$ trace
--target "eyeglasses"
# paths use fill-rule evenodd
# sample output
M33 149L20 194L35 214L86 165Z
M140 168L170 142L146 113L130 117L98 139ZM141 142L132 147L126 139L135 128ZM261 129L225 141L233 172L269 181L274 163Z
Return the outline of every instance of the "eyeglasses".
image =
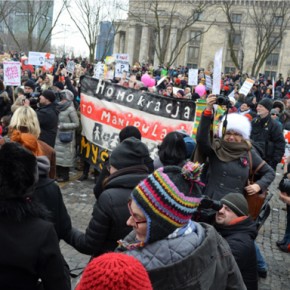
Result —
M133 212L132 211L131 207L132 201L133 200L129 200L128 203L128 208L131 216L135 223L137 228L138 228L138 225L142 223L147 223L147 220L145 219L141 220L143 219L140 220L135 217Z
M272 116L277 116L279 115L275 113L271 113Z

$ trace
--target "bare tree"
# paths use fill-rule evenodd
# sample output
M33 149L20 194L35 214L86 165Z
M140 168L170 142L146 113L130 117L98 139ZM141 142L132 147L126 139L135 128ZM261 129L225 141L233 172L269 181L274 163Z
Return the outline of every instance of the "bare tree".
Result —
M258 6L252 5L250 16L254 26L255 32L254 39L255 37L256 46L253 63L251 71L251 76L257 76L261 68L267 59L276 48L280 46L283 40L285 32L289 25L290 17L290 10L289 1L267 1L267 2Z
M175 0L170 1L150 0L145 1L131 1L129 12L128 11L129 20L133 20L147 25L150 30L153 31L154 35L153 39L156 41L154 51L160 64L165 64L167 58L167 64L170 65L174 63L184 47L202 34L208 31L211 26L211 23L207 29L193 36L186 37L187 32L199 19L201 15L210 4L205 1L188 1L186 6L189 10L179 13L177 8L183 2ZM175 42L170 41L173 34L174 35ZM169 47L169 42L172 45Z
M9 34L16 46L19 50L28 51L34 50L38 51L42 51L47 48L52 36L52 31L64 9L64 4L53 21L52 16L52 12L54 1L51 0L47 1L32 0L14 1L5 0L1 3L4 8L5 13L1 13L2 20L4 22ZM11 16L13 13L13 22L11 22Z

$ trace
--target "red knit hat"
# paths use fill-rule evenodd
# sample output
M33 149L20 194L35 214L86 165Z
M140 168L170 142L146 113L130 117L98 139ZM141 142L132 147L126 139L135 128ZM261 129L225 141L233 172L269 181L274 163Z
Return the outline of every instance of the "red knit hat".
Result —
M76 290L151 290L153 289L147 272L143 265L135 258L122 253L108 253L93 259L87 266L85 269L79 284L77 285Z

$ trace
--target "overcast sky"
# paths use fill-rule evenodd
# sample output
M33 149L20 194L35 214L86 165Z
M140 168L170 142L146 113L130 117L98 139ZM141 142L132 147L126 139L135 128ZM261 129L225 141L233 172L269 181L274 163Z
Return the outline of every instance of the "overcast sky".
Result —
M77 56L81 55L84 56L89 56L89 51L84 40L81 35L77 28L71 19L67 11L64 11L60 17L56 27L53 31L52 41L52 45L58 46L65 47L66 52L70 52L70 48L74 48L74 55ZM54 0L54 17L56 17L62 6L63 0ZM118 0L118 3L124 2L125 4L128 0ZM123 18L127 16L123 13ZM108 2L113 0L105 0ZM74 10L77 11L77 9ZM99 0L94 0L97 1Z

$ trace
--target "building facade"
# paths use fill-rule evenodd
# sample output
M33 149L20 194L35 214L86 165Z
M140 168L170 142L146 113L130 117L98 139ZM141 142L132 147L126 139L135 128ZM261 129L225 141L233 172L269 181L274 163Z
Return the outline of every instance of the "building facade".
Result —
M212 70L215 52L223 47L223 71L227 72L238 69L230 55L233 51L239 63L238 68L251 74L253 64L257 51L257 33L259 25L257 19L274 19L276 25L268 24L272 38L274 42L283 28L283 38L281 43L277 45L267 58L260 60L263 62L259 71L275 77L279 72L286 76L290 76L290 60L287 52L290 45L290 9L284 14L286 1L276 0L267 1L259 0L241 0L217 1L213 0L191 1L178 1L174 0L164 1L150 1L130 0L128 18L120 23L120 27L114 39L114 53L129 53L131 65L137 61L153 63L155 67L162 64L180 65L208 70ZM226 11L231 19L228 21ZM279 10L274 7L280 7L281 17ZM276 16L270 15L271 10ZM263 17L263 13L269 13ZM191 20L194 14L194 21Z

